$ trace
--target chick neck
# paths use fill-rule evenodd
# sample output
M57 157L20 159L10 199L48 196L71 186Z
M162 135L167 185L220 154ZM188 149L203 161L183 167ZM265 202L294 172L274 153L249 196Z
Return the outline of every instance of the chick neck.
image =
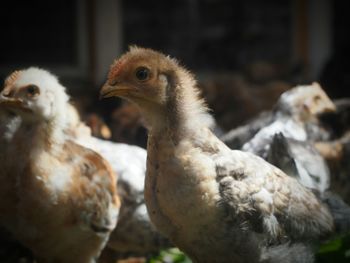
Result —
M11 142L14 135L18 128L19 128L21 121L20 117L7 111L0 108L0 144L2 147L4 143L6 144Z
M30 150L31 153L38 153L42 151L54 151L60 148L64 142L64 133L63 131L66 124L64 116L65 116L64 112L56 115L49 119L43 119L29 120L23 119L20 127L17 132L17 134L14 138L14 140L18 140L25 148Z
M165 101L160 109L144 110L146 119L149 120L150 126L149 130L151 135L158 133L164 133L170 136L172 141L177 142L182 138L192 137L201 132L201 128L208 127L208 124L203 117L207 114L207 108L205 105L204 100L200 99L199 94L200 92L196 86L196 82L190 73L179 67L177 67L163 74L166 76Z

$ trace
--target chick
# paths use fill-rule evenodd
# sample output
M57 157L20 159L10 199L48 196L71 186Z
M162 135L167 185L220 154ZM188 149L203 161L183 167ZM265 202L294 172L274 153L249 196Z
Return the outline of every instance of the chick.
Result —
M12 81L6 85L0 95L0 105L13 114L20 117L21 123L13 135L9 149L5 154L8 162L5 166L9 185L15 185L7 200L7 205L14 208L6 216L13 220L1 222L21 243L32 250L37 262L77 262L86 263L95 262L108 239L110 233L115 227L119 211L120 202L115 188L116 178L107 162L98 154L71 141L66 139L64 132L66 125L66 104L68 100L64 87L60 85L56 78L47 71L35 67L18 72L11 76Z
M107 247L109 251L109 257L121 259L131 256L142 256L146 257L158 252L160 249L170 247L170 242L158 232L150 221L146 208L144 200L144 182L146 170L146 151L139 147L121 143L117 143L101 139L91 136L91 129L81 122L78 112L71 104L68 105L70 122L67 133L75 142L97 152L110 163L113 169L118 176L117 188L122 201L117 226L111 234Z
M199 99L195 81L191 74L180 66L175 60L153 50L134 47L111 66L107 81L100 92L102 97L120 96L137 104L149 126L147 170L145 185L145 201L152 221L160 232L170 238L172 242L189 255L194 262L312 262L313 257L309 243L334 231L333 219L327 207L322 204L311 191L302 186L298 181L253 154L230 149L216 137L212 133L201 120L203 115L207 113L203 101Z
M259 130L252 139L243 145L242 150L251 152L265 158L267 157L267 153L271 142L274 135L280 132L286 137L302 141L311 140L316 140L327 139L321 137L327 137L327 133L322 131L317 118L317 115L324 112L335 110L335 106L325 93L317 83L313 83L312 85L306 86L299 86L282 94L282 95L277 103L273 120L269 125Z
M323 140L329 138L330 134L321 124L318 118L319 114L336 110L333 103L322 89L316 82L311 85L303 86L298 86L282 94L275 107L274 111L266 115L271 117L254 120L250 123L231 132L222 139L231 146L239 138L245 138L250 139L242 145L242 150L253 153L265 159L269 158L268 154L272 151L278 159L272 162L286 172L282 167L276 164L281 162L280 156L278 156L279 146L284 150L283 141L278 140L275 136L279 133L288 140L284 142L289 144L294 155L298 160L298 176L295 177L305 186L311 188L322 194L330 187L330 179L329 172L322 157L318 156L310 155L310 150L313 146L307 146L307 141ZM276 149L270 149L274 143ZM310 156L307 162L305 156ZM304 146L301 142L305 142ZM313 151L316 155L317 151ZM249 134L251 138L247 137Z
M314 141L328 139L333 135L321 119L323 115L332 115L335 110L335 105L317 83L312 83L312 85L298 86L282 94L274 107L273 111L266 111L260 114L251 120L246 124L232 130L220 137L227 145L233 149L243 148L246 150L262 156L266 158L269 146L274 135L280 132L286 137L301 140L307 139Z

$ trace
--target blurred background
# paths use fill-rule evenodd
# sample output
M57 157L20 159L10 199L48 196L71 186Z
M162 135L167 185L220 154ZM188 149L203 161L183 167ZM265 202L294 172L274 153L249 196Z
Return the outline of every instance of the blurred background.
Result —
M177 58L188 68L195 72L204 94L220 126L225 130L233 128L265 109L269 109L281 93L295 84L307 83L318 80L330 96L336 98L349 96L350 69L349 54L350 35L347 28L350 18L347 14L350 1L312 0L234 0L180 0L174 1L152 0L66 0L56 1L34 0L31 1L11 1L2 7L2 13L0 17L0 27L3 39L0 44L0 76L3 78L13 70L34 65L51 70L65 84L86 121L96 123L100 121L96 116L91 117L90 113L98 114L112 129L110 137L117 141L127 142L145 146L145 132L143 128L138 127L141 121L132 106L122 104L114 99L102 104L97 101L98 90L105 80L110 64L132 44L148 47L160 50Z

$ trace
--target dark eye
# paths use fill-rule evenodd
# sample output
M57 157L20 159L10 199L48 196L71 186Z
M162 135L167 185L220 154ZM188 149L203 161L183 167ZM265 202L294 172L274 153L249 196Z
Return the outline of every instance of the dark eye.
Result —
M321 100L321 97L318 95L317 95L313 98L314 102L317 102Z
M148 68L144 67L139 67L138 69L137 67L135 74L137 79L141 81L144 81L148 79L150 75L150 70Z
M39 94L40 93L39 88L35 85L31 85L27 86L26 90L28 95L32 97L33 97Z

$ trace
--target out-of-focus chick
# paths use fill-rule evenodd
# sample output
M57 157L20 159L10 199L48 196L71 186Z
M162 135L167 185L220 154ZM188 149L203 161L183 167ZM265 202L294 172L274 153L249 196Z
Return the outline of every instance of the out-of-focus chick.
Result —
M332 135L327 128L329 128L319 118L320 114L322 116L326 113L334 112L335 106L317 83L307 86L298 86L282 94L275 106L273 111L266 111L251 120L246 124L230 131L220 138L232 149L241 149L244 144L244 149L256 153L265 157L272 137L275 134L281 132L287 137L302 140L306 139L315 141L329 139Z
M189 72L182 68L175 60L153 50L134 47L111 66L108 79L101 91L101 97L118 96L129 99L139 106L148 124L149 131L148 144L147 174L145 184L145 200L152 221L161 232L167 236L196 262L312 262L313 255L310 249L310 244L333 231L333 220L328 208L321 203L312 192L304 187L296 180L254 154L238 151L232 151L214 135L201 120L206 111L203 101L199 99L195 81Z
M11 143L5 154L8 161L5 165L9 180L6 184L1 184L1 188L7 184L14 185L13 191L6 200L8 206L14 208L9 215L10 221L0 222L23 244L32 250L37 262L75 262L88 263L95 262L108 239L110 233L115 227L119 211L120 202L116 190L116 178L107 162L98 154L71 141L66 139L64 131L66 127L66 106L68 99L64 88L53 75L44 70L36 68L31 68L14 72L8 79L3 90L0 95L0 105L13 114L20 117L21 123L12 136Z
M330 187L330 174L328 166L323 158L310 142L300 141L291 138L287 138L281 133L276 133L273 137L268 153L267 161L284 171L287 174L294 177L306 187L316 190L321 195Z
M335 106L325 93L317 83L307 86L299 86L282 94L276 106L273 116L272 122L265 127L261 128L250 140L243 145L242 150L254 153L267 160L272 143L275 143L275 146L282 142L278 137L273 137L280 132L287 140L291 139L288 144L294 151L293 155L301 157L301 151L306 156L310 149L310 148L297 143L297 141L303 142L329 138L329 133L323 128L318 119L318 115L325 112L335 110ZM298 178L302 184L316 190L320 193L322 193L329 188L330 181L328 169L322 170L323 167L311 163L307 164L305 158L303 166L306 170ZM273 151L276 155L278 151L277 146ZM301 172L301 166L297 169ZM318 158L324 160L321 156ZM275 162L281 162L281 159ZM282 141L285 143L288 141Z
M123 258L130 256L148 256L159 251L160 249L171 246L169 241L157 232L150 220L146 208L144 200L144 184L146 168L146 151L139 147L121 143L117 143L96 138L91 135L90 128L81 122L77 111L72 105L68 105L69 109L70 126L67 131L68 135L77 143L96 151L110 163L113 169L118 175L118 183L117 181L118 192L122 200L122 203L117 226L111 235L107 246L112 252L110 257Z
M335 106L322 89L316 82L308 86L299 86L282 94L277 104L274 115L274 119L272 123L258 131L252 139L243 145L242 150L251 152L260 156L266 159L267 155L273 136L277 133L281 133L286 137L302 141L311 140L318 140L324 136L327 136L327 133L322 133L322 129L317 118L317 115L324 112L335 110Z

